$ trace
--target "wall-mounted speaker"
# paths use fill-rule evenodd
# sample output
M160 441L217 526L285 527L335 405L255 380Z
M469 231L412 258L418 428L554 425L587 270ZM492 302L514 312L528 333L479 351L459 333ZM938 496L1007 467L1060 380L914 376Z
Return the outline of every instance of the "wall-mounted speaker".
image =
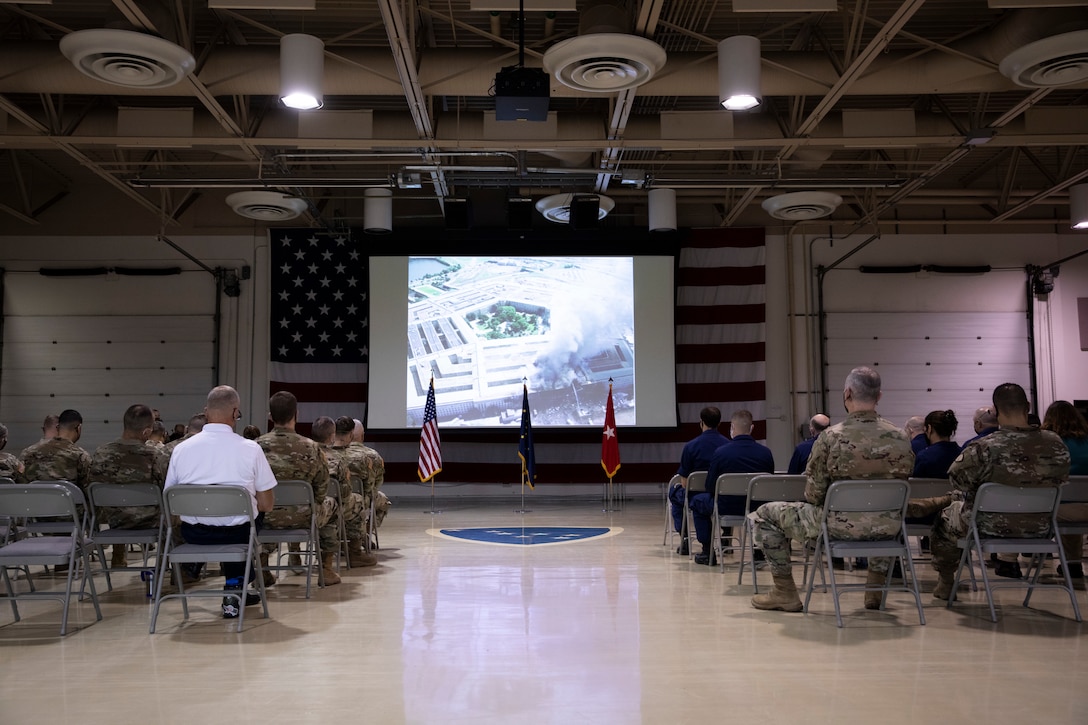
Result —
M446 228L452 230L467 230L471 228L472 224L472 211L471 200L466 197L446 197L443 202Z
M507 201L507 225L510 230L530 230L532 227L534 207L534 202L532 198L528 197L510 197Z
M600 206L600 197L595 194L574 194L570 203L569 223L573 229L583 230L596 228L599 220Z

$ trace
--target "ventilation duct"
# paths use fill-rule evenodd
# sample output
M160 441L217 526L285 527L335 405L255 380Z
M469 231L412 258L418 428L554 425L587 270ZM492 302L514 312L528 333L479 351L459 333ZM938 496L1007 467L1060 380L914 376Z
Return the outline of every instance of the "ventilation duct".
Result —
M1004 57L999 64L999 71L1018 85L1030 88L1048 88L1080 83L1088 80L1088 30L1079 30L1043 38L1023 46Z
M147 89L165 88L177 84L196 68L195 58L183 48L162 38L133 31L114 29L89 29L70 33L61 39L59 45L61 51L81 73L100 81L119 86Z
M239 215L251 219L270 222L291 220L299 216L306 210L308 205L305 200L270 191L244 191L231 194L226 199L227 204Z
M667 57L665 50L648 38L627 34L627 16L624 8L611 5L598 5L586 9L580 16L579 36L558 43L547 50L543 58L543 66L559 83L576 90L594 93L610 93L638 86L650 80L665 64Z
M774 196L762 201L762 208L775 218L790 221L802 221L816 219L828 216L834 212L843 201L839 195L828 192L812 191L801 191Z

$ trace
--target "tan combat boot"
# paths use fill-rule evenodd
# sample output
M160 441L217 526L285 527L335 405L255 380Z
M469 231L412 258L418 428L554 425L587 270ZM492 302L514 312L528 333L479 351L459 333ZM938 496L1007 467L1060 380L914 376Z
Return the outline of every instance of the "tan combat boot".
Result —
M780 610L786 612L800 612L803 608L795 583L791 575L774 575L774 589L768 594L755 595L751 601L753 607L763 610Z
M366 552L363 548L361 539L349 540L348 557L351 568L357 568L373 566L377 565L377 558L373 554Z
M270 555L267 553L260 553L260 559L263 575L263 580L266 587L274 585L277 581L275 574L268 569L269 565L269 559Z
M864 608L871 610L880 610L883 596L883 592L877 591L866 591L864 597ZM888 576L888 572L877 572L870 569L867 575L866 586L882 586L886 583Z
M325 586L338 584L342 581L340 577L333 568L333 559L334 553L322 553L321 557L322 567L322 574Z
M954 579L954 575L938 572L938 581L933 591L933 596L938 599L947 600L951 597L953 591Z
M126 549L128 545L114 544L112 548L111 568L123 568L127 566Z

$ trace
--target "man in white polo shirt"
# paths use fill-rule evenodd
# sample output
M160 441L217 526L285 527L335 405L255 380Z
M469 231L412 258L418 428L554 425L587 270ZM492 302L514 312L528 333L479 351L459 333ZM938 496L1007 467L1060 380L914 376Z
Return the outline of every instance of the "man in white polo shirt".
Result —
M234 433L234 424L240 417L240 397L231 386L218 386L208 394L205 412L207 422L201 431L176 446L171 457L164 488L187 484L204 485L227 484L243 486L250 492L259 527L264 513L271 510L274 503L274 488L277 482L260 446ZM214 544L247 543L249 534L248 520L243 516L231 518L196 517L184 516L180 525L181 537L189 544ZM227 589L244 589L245 562L222 562ZM223 618L238 617L238 608L230 597L223 599ZM259 603L259 595L247 594L246 606Z

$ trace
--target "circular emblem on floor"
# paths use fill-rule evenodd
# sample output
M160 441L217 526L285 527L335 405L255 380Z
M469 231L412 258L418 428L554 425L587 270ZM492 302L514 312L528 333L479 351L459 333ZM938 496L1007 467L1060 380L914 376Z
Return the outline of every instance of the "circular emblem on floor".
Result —
M612 536L622 532L621 527L567 527L545 526L501 526L497 527L430 529L426 532L434 537L453 539L485 544L511 546L537 546L575 543Z

